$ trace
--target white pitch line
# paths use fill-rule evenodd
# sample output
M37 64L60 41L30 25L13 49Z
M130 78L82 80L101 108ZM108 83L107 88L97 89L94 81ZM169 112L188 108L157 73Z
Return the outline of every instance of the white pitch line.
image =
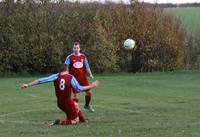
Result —
M1 114L0 117L4 117L8 116L13 115L24 113L35 112L45 110L56 110L54 109L31 109L29 110L25 110L14 112L7 113L5 114Z
M146 112L135 110L127 109L117 108L109 107L111 108L107 107L106 107L102 105L95 105L93 106L98 107L111 110L118 111L126 112L131 113L146 114L151 114L155 116L159 116L159 114L152 113L150 112ZM5 113L7 114L1 114L0 117L4 117L8 116L13 115L24 113L34 112L38 111L49 110L57 110L55 109L32 109L28 110L24 110L15 112ZM53 101L56 99L44 97L39 97L35 95L31 94L26 94L31 97L44 99L53 100ZM82 103L81 103L80 102L81 106L85 105Z
M13 115L24 113L35 112L45 110L57 110L55 109L28 109L30 110L25 110L14 112L7 113L5 114L1 114L0 117L4 117L8 116ZM32 94L27 94L27 96L35 98L39 98L44 99L53 100L53 101L56 99L44 97L40 97Z
M0 117L1 118L14 115L19 114L34 112L46 110L57 110L55 109L32 109L28 110L24 110L15 112L5 113L7 114L1 114ZM22 124L26 124L41 125L45 123L34 122L28 121L14 121L4 120L0 120L0 123L11 123ZM108 109L116 111L130 112L131 114L131 112L140 113L146 113L144 112L138 111L134 111L126 109L114 108L109 108L102 105L95 105L95 107L104 108L104 109ZM54 101L56 99L44 97L39 97L35 95L31 94L26 94L30 97L45 99L52 100ZM85 104L81 103L82 106Z
M95 107L106 108L104 109L109 109L117 111L129 112L129 113L133 112L131 113L135 112L133 113L143 113L145 112L137 111L139 110L135 111L128 109L114 108L115 109L111 108L110 108L100 105L94 105ZM26 94L31 97L44 99L53 100L53 101L56 99L44 97L40 97L32 94ZM78 103L82 106L85 104L82 103Z
M33 94L28 94L26 95L30 97L43 99L54 100L52 101L56 100L56 99L44 97L37 96Z
M0 123L10 123L23 124L28 124L41 125L45 123L36 122L24 121L16 121L4 120L0 120Z
M7 114L2 114L1 113L0 118L9 116L19 114L27 113L40 111L49 110L57 110L55 109L31 109L29 110L24 110L15 112L5 113ZM138 113L144 113L146 112L136 111L123 109L119 109L118 107L118 109L114 108L113 110L113 108L109 108L104 106L99 105L95 105L95 107L103 108L112 110L117 111L129 112L129 113L133 112Z

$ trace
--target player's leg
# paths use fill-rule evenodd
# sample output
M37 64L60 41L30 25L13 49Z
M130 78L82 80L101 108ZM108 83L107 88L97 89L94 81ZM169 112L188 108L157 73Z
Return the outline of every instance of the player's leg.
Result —
M48 125L51 125L49 126L58 125L73 125L78 123L79 121L78 113L76 109L75 104L73 100L70 101L66 103L68 104L64 103L66 104L60 103L58 103L58 107L66 114L67 118L64 120L56 120Z
M75 102L76 111L78 112L79 122L84 123L86 122L87 124L88 120L84 118L83 113L81 112L79 104Z
M91 95L92 91L88 90L86 91L84 92L86 92L85 99L85 104L84 108L88 110L90 111L88 112L94 112L95 111L91 105ZM80 85L83 86L88 86L89 84L89 83L86 78L81 78L83 79L79 80Z
M79 111L78 114L79 118L79 122L82 123L88 123L88 119L84 117L82 111Z
M71 102L70 108L68 112L67 111L68 117L70 119L66 120L61 121L61 123L59 124L64 125L68 125L77 124L79 122L86 122L85 118L84 118L83 114L80 110L79 104L77 102L73 101L74 102Z
M91 112L95 112L95 111L91 105L90 106L91 98L91 92L93 91L88 91L90 92L86 92L85 99L85 104L84 108L90 111Z
M72 120L68 119L64 120L60 120L58 125L74 125L78 123L79 123L79 118L77 116L76 118Z
M77 91L73 89L73 99L77 104L79 102L79 98L78 93Z

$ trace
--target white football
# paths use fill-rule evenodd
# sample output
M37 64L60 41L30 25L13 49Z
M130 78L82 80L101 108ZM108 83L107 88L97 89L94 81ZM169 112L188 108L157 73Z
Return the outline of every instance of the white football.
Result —
M135 46L135 41L132 39L127 39L126 41L125 39L123 46L124 48L130 50L128 49L133 49Z

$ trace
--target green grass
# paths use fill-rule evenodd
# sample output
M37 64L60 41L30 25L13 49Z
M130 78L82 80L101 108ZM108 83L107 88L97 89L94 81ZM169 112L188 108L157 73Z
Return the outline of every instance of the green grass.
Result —
M165 9L164 11L169 14L180 18L181 22L184 27L191 32L195 32L196 30L200 30L200 8L168 8L170 9Z
M200 137L200 90L199 77L200 71L194 72L164 73L130 74L122 74L98 75L95 77L101 81L101 86L94 90L93 101L96 111L93 115L83 109L84 115L90 119L90 123L86 125L85 124L81 124L74 126L56 126L49 129L45 123L46 121L59 118L61 119L65 118L64 114L56 107L53 85L49 84L37 86L23 91L19 90L19 87L21 83L35 79L37 77L0 78L0 136L3 137L135 137L133 136L142 137ZM82 93L81 98L81 102L84 102ZM83 108L82 103L80 108Z

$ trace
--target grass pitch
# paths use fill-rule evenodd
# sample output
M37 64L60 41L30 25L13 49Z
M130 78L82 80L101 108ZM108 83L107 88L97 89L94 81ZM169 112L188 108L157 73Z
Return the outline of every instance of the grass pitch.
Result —
M181 23L189 32L193 32L200 31L200 8L166 8L164 11L169 14L177 17L180 18L181 22Z
M163 73L131 74L98 75L95 77L101 81L101 85L94 91L92 103L94 105L96 112L92 113L83 110L84 96L85 95L81 94L81 107L86 117L90 120L90 124L82 124L74 126L57 126L49 128L46 123L48 120L61 119L65 118L64 114L56 106L56 100L54 94L53 84L47 84L33 87L22 91L19 87L21 83L33 80L37 77L26 77L4 78L0 78L0 136L3 137L200 137L200 98L199 71L196 72Z

